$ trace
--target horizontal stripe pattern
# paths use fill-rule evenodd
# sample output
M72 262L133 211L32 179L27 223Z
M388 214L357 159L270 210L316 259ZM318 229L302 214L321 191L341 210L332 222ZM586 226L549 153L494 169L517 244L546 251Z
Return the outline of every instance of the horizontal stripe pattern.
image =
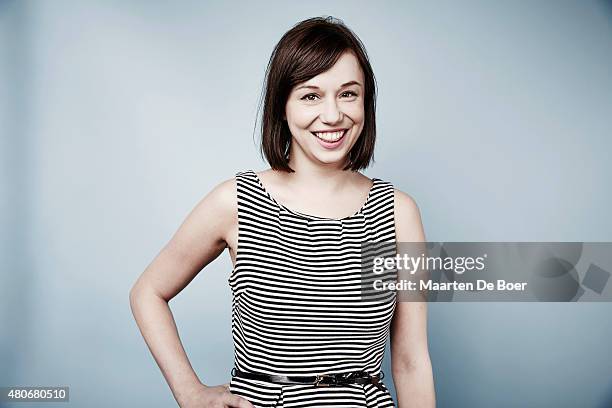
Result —
M373 374L380 373L384 351L395 306L395 297L361 299L361 247L364 242L395 242L393 185L375 177L365 203L354 215L338 219L325 218L294 211L277 202L268 192L253 169L236 173L238 209L238 244L235 266L228 279L232 294L232 333L234 345L234 364L239 370L281 375L304 375L329 374L360 370ZM372 384L350 384L333 387L317 387L301 384L281 384L231 377L230 391L246 398L257 407L305 408L310 407L394 407L394 401L383 382L383 391Z

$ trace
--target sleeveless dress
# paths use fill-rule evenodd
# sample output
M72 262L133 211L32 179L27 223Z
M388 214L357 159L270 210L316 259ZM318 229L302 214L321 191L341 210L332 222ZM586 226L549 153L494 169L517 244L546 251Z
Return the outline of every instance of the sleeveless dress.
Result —
M234 346L234 367L243 371L282 375L308 376L362 370L373 375L380 373L391 321L395 308L395 293L390 301L365 301L354 294L359 282L361 261L360 246L363 241L395 242L394 191L390 182L375 178L366 201L356 214L341 219L325 218L294 211L278 203L267 191L254 170L236 172L238 211L238 244L235 266L228 279L232 294L232 335ZM233 376L229 382L231 392L247 399L257 408L344 407L395 407L392 396L382 380L379 388L373 384L350 384L328 387L316 387L311 384L279 384Z

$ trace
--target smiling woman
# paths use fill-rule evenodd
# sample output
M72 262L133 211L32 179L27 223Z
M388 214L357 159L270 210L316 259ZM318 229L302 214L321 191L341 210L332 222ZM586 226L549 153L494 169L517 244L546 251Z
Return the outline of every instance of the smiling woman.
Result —
M329 70L318 75L303 85L294 88L288 98L285 119L297 145L301 147L312 139L308 135L304 138L306 131L315 136L320 145L328 150L337 150L337 155L345 156L355 143L362 130L364 121L364 115L362 91L363 85L363 72L353 52L346 51ZM341 122L341 126L328 129L315 126L311 130L312 118L322 116L322 121L330 123ZM358 78L344 83L336 88L336 84L342 81L346 76ZM343 121L339 120L341 115L345 117Z
M331 19L315 19L304 20L283 36L275 48L266 73L265 106L262 124L262 150L272 169L293 172L292 168L288 165L289 151L293 143L300 152L324 163L343 161L343 170L349 169L355 171L368 166L372 158L376 137L375 103L376 95L376 82L365 48L356 35L344 25ZM343 132L340 136L337 131Z
M394 188L388 180L367 177L359 172L372 161L376 136L375 113L375 80L364 47L355 34L341 22L332 18L313 18L298 23L283 36L275 48L267 69L262 127L262 151L272 168L258 173L252 170L240 171L210 192L194 209L164 249L142 275L129 296L140 329L181 406L260 407L292 408L319 407L396 407L393 397L383 380L382 364L387 340L391 337L392 370L399 406L433 407L435 403L431 364L427 347L425 305L418 302L398 304L395 296L366 300L361 297L363 243L375 241L395 250L396 240L421 242L425 240L418 208L410 196ZM217 257L227 247L234 267L227 281L232 291L232 334L235 352L230 382L219 386L203 385L189 364L166 303L183 289L201 269Z

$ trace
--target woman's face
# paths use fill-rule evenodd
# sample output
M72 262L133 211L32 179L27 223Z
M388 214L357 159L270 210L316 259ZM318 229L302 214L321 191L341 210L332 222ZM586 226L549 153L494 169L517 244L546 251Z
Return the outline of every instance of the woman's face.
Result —
M311 160L326 164L337 163L339 167L344 165L349 152L356 142L362 131L364 124L364 75L357 59L350 51L341 56L333 67L303 83L294 86L288 98L285 109L287 123L293 137L291 146L290 163L295 161L297 155L304 155Z

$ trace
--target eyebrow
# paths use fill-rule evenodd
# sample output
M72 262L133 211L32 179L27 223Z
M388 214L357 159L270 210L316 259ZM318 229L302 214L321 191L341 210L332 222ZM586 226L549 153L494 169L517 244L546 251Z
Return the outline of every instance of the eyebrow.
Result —
M344 83L339 87L342 88L343 88L350 85L357 85L361 87L362 86L358 81L354 81L355 80ZM320 88L316 86L312 85L303 85L298 87L297 86L296 90L303 88L315 89L320 90Z

